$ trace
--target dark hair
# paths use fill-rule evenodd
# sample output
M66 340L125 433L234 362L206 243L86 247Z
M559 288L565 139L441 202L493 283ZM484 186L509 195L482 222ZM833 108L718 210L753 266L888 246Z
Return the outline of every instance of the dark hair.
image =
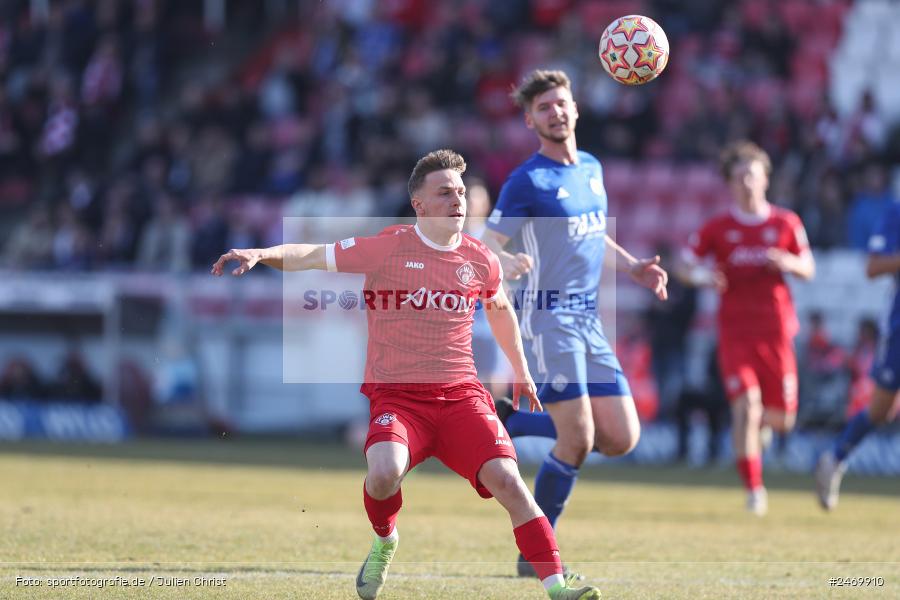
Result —
M450 149L442 149L431 152L419 159L413 170L408 183L408 191L411 198L421 187L427 175L433 172L448 169L454 170L461 174L465 172L466 168L466 164L464 159L461 155Z
M511 92L511 97L514 103L519 107L525 110L529 108L532 101L535 97L549 90L559 87L564 87L571 91L571 83L569 78L566 73L560 70L534 70L524 78L519 86Z
M757 160L763 164L765 171L767 175L771 174L772 167L770 158L766 152L756 144L749 141L744 140L731 143L721 152L719 160L721 172L725 179L729 180L734 167L739 163Z

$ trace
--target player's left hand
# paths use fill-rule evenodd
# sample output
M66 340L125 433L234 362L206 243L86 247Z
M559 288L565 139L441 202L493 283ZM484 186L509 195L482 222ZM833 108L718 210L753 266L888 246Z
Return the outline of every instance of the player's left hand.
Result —
M794 264L794 255L784 249L772 247L768 249L766 253L767 265L769 269L784 273L792 272Z
M523 374L517 374L513 383L512 398L512 403L515 410L519 409L519 399L523 394L529 401L531 412L543 412L543 408L537 396L537 388L530 374L526 372Z
M630 267L630 276L637 283L653 291L658 298L663 301L667 300L668 296L666 287L668 280L668 274L660 265L660 255L649 259L639 259Z

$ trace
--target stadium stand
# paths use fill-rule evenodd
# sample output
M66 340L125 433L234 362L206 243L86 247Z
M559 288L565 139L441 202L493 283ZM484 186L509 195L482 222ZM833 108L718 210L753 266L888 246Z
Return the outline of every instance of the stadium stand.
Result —
M822 309L837 341L850 344L858 318L879 313L882 292L861 294L860 254L847 249L898 196L900 149L900 74L900 6L882 0L675 2L671 0L467 1L458 6L414 0L385 3L356 0L281 2L231 1L225 14L203 14L203 4L165 0L131 3L78 0L36 4L18 0L0 6L0 258L7 272L94 274L116 289L156 288L167 303L185 272L206 271L211 260L225 248L279 243L283 217L393 217L404 212L406 175L416 155L438 146L453 146L469 159L471 174L483 177L494 196L509 170L535 148L506 94L511 84L534 65L560 66L572 73L580 109L579 144L601 158L620 241L640 254L662 242L679 246L704 218L728 201L714 161L724 141L751 136L774 157L771 198L801 213L818 254L820 275L814 283L795 286L800 312ZM648 13L667 28L673 60L660 80L636 91L614 83L599 70L594 46L604 26L617 15ZM239 312L270 324L282 314L277 283L248 303L218 291L191 299L196 315ZM222 386L210 386L219 411L237 410L247 398ZM250 358L271 369L275 337L262 339ZM204 361L223 357L244 332L201 351ZM623 288L618 309L639 312L643 301ZM886 52L884 69L859 69L860 62L878 62ZM261 389L262 380L241 384ZM4 350L0 366L13 358Z

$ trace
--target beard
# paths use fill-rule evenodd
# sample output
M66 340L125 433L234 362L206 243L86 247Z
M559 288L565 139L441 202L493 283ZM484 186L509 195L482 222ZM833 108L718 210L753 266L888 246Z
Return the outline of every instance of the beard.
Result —
M556 143L562 143L568 140L573 133L573 129L570 125L565 131L554 131L549 128L537 128L537 132L540 138Z

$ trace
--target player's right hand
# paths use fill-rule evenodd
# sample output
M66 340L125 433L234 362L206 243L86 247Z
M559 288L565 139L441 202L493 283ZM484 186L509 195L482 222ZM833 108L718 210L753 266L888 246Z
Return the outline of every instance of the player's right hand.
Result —
M235 276L240 276L252 269L262 258L262 254L261 250L255 249L231 249L217 260L212 267L211 274L218 276L223 275L223 270L226 263L232 260L237 260L240 264L231 273Z
M517 280L532 270L534 263L531 256L521 252L514 255L503 251L500 256L501 267L505 278L511 280Z
M513 385L512 396L512 405L515 410L519 409L519 399L523 394L529 401L531 412L543 412L543 408L537 395L537 388L530 374L526 373L516 375Z
M711 284L714 289L719 293L722 293L726 291L728 287L727 279L723 272L717 269L713 269L710 274Z

